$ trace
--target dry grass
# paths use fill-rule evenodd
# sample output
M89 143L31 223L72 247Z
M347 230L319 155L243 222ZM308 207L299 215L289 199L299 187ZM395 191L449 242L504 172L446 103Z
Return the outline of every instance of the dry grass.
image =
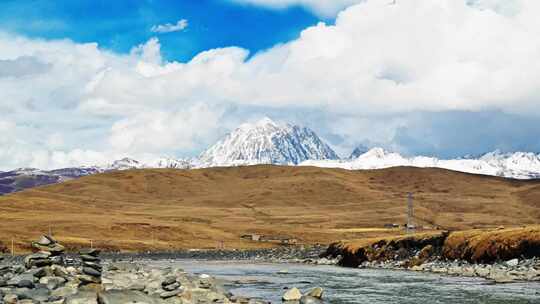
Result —
M455 232L451 233L445 242L443 250L444 255L450 259L459 259L468 260L474 262L490 262L498 260L505 260L516 257L522 256L527 257L540 256L540 226L529 226L531 227L516 228L497 230L474 230Z
M69 246L88 246L91 239L96 246L112 249L137 250L158 250L184 248L215 248L223 241L226 248L250 248L270 246L270 244L252 242L240 239L240 235L247 233L294 236L304 243L328 243L341 239L352 239L401 234L399 230L379 231L387 223L405 223L407 191L415 192L415 212L421 225L439 226L445 229L467 229L479 227L513 226L540 223L540 181L516 181L499 178L466 174L439 169L400 168L366 171L352 171L306 167L254 166L233 168L216 168L196 170L135 170L95 175L60 184L32 189L0 198L0 240L7 244L15 237L17 250L24 250L27 242L48 231L50 224L55 235Z

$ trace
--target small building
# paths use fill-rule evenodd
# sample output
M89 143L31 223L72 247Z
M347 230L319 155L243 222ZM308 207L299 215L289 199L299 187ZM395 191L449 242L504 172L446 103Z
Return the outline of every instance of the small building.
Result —
M261 240L263 236L258 234L246 234L241 236L242 239L245 239L253 241L261 241Z

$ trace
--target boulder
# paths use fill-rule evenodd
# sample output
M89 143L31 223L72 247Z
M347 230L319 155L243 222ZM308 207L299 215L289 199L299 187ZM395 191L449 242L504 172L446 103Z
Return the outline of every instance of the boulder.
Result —
M298 288L294 287L286 292L285 293L282 298L283 301L298 301L302 298L302 294Z
M305 295L313 297L320 299L322 299L324 291L321 287L317 287L315 288L314 288Z

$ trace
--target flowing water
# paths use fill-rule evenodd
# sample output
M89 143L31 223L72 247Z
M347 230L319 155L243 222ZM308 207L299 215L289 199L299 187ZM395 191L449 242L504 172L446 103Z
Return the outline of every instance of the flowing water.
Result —
M212 275L230 282L227 285L234 294L251 297L258 297L270 300L274 303L280 303L282 295L287 287L297 287L303 291L318 286L323 287L325 291L325 303L367 303L371 304L388 303L486 303L494 304L527 303L540 303L540 283L530 283L493 284L483 279L473 278L462 278L404 271L354 269L331 266L319 266L288 264L264 264L244 262L217 262L186 260L178 260L167 262L153 262L163 266L170 265L182 267L187 271L199 274L203 273Z

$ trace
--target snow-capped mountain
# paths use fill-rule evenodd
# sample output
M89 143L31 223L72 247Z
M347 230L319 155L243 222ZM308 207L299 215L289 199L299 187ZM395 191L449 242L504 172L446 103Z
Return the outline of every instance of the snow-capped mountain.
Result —
M370 149L363 145L360 145L355 148L349 157L349 159L354 159L365 153L369 151L369 150Z
M253 124L243 124L213 146L201 154L198 161L202 167L223 166L231 166L261 164L295 165L307 160L339 159L336 153L311 130L307 128L289 124L278 124L267 117Z
M126 157L122 159L114 161L113 163L107 166L103 167L104 171L119 170L140 169L145 168L146 166L138 161L134 159Z
M103 166L89 166L66 168L47 171L33 168L22 168L6 172L0 172L0 195L38 186L57 183L89 175L111 171L120 170L155 168L188 169L221 166L233 166L263 164L313 166L346 169L350 170L377 169L399 166L433 167L471 173L522 179L540 178L540 154L525 152L503 153L496 151L479 156L470 156L454 159L442 159L424 156L405 157L398 153L387 151L381 148L368 149L363 146L356 148L348 159L339 159L335 152L310 129L290 124L279 124L267 118L252 124L243 124L213 146L201 154L199 158L189 159L161 158L148 163L143 163L131 158L124 158Z
M197 162L191 159L185 159L163 158L159 158L152 167L155 168L159 168L180 169L191 169L195 167L195 163Z
M343 160L324 161L316 160L309 160L299 164L302 166L313 166L333 168L341 168L350 170L377 169L400 166L425 167L443 168L445 169L476 174L480 174L522 179L540 178L540 154L520 152L510 153L501 153L497 151L488 153L478 158L440 159L434 157L418 156L408 158L403 156L398 153L387 151L381 148L373 148L353 159Z

